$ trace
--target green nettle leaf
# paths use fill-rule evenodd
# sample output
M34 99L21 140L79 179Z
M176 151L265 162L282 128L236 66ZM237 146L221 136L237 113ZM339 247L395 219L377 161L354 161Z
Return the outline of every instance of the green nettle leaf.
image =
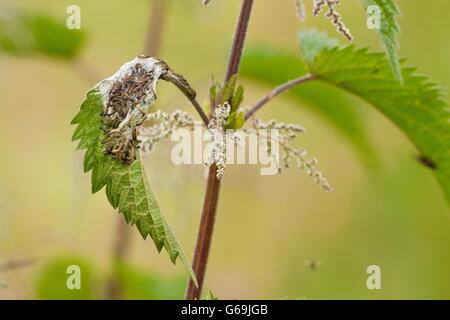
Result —
M243 101L244 93L244 87L241 85L239 85L236 90L232 98L231 107L231 111L236 111L240 106Z
M84 172L92 171L92 193L99 192L105 185L107 197L112 206L124 215L126 222L135 225L144 238L151 236L159 252L164 247L169 255L172 262L175 263L178 256L191 278L195 280L195 276L192 270L191 265L165 219L150 187L145 170L142 165L139 154L131 164L121 162L121 161L103 153L105 134L102 129L103 125L102 118L104 99L102 93L97 89L93 89L88 92L79 112L71 122L77 125L73 135L73 141L78 141L78 149L86 149L84 160Z
M365 129L364 110L358 108L360 103L354 98L335 88L319 82L309 82L296 87L292 88L286 96L292 98L302 103L297 106L308 108L319 115L330 124L355 147L362 161L372 166L377 158L372 143L368 137ZM292 53L288 51L274 48L270 46L259 45L250 48L246 50L241 68L241 75L266 84L271 87L279 85L287 81L298 77L308 72L307 68L300 58L298 53ZM314 42L312 39L309 43L311 49ZM322 43L319 48L323 48Z
M221 92L221 99L220 104L222 104L231 99L234 93L236 85L237 79L237 73L230 78L230 79L224 86Z
M398 55L399 45L396 37L399 32L400 34L400 29L396 21L396 17L400 15L400 12L397 6L393 0L362 0L366 10L371 6L377 6L381 15L380 27L378 31L381 41L388 55L390 64L395 77L398 81L403 82L402 70ZM375 14L375 12L368 11L369 18L373 18L369 14Z
M120 284L122 296L124 300L176 300L183 299L186 281L184 276L178 274L169 276L151 272L147 268L128 264L126 261L119 261L114 268L114 275L116 280Z
M0 48L2 51L12 55L27 55L36 53L37 50L35 41L31 33L27 28L23 20L21 22L19 19L12 21L7 21L0 19Z
M313 62L309 64L309 70L318 80L351 93L359 97L370 104L389 118L405 133L419 150L424 163L434 171L450 204L450 119L447 105L442 101L440 92L435 84L430 82L426 77L417 75L414 68L402 67L404 83L398 82L391 72L389 63L383 53L369 53L367 49L356 49L352 46L344 48L326 48L313 57ZM342 105L336 104L336 109L340 109Z
M219 298L215 296L213 292L210 290L208 290L208 292L205 298L205 300L220 300Z
M84 33L80 30L67 28L64 21L60 21L41 13L19 13L12 19L7 21L0 18L0 48L8 54L19 55L32 55L38 53L58 58L67 59L72 59L78 54L84 42Z
M221 89L219 84L213 80L211 85L210 88L210 97L214 102L217 98L218 91L222 90Z
M242 121L245 114L238 113L238 110L243 101L244 95L244 87L240 85L236 87L237 81L237 74L234 74L230 79L224 86L223 88L220 88L220 85L214 82L210 88L210 97L211 101L216 101L216 104L221 105L227 102L230 104L230 114L228 118L227 122L225 126L226 129L238 129L242 127L244 123ZM220 92L216 92L218 88Z
M240 112L236 117L236 120L234 126L235 129L240 129L244 126L245 122L245 114L244 112Z
M237 116L236 112L232 112L229 116L226 124L225 129L231 129L235 128L236 120L236 114Z
M36 299L43 300L84 300L101 299L97 289L101 284L101 280L96 272L97 268L87 259L81 256L71 255L59 255L54 257L46 258L38 269L37 273L34 277L34 295ZM80 288L76 290L69 290L67 286L67 280L69 275L67 272L68 266L75 265L79 267L81 271L80 284Z
M327 34L323 32L320 32L314 29L304 29L299 32L300 41L305 60L309 63L313 62L315 56L321 51L326 48L332 48L338 46L339 44L337 40L333 38L329 38Z

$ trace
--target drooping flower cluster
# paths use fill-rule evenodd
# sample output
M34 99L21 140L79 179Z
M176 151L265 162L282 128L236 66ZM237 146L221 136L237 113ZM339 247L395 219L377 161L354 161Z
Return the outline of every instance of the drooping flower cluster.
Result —
M304 128L295 124L289 124L272 120L264 122L256 118L251 121L251 127L243 128L239 131L225 129L232 107L226 102L215 108L213 115L207 128L209 133L209 145L206 151L204 164L208 166L213 164L217 166L216 178L222 181L228 162L228 152L227 148L236 146L241 148L242 137L241 133L256 136L261 151L265 152L279 173L285 168L289 168L293 165L304 170L326 191L332 191L329 183L316 168L318 162L316 158L306 159L307 151L303 148L294 148L289 145L299 134L305 132ZM192 116L185 112L177 110L170 114L158 110L147 115L147 120L157 123L139 128L138 137L141 147L141 153L145 155L152 151L156 143L168 138L177 130L181 128L187 128L194 130L196 125L202 125L195 122Z
M224 125L225 125L230 114L231 108L228 102L226 102L222 105L217 106L214 110L213 116L209 123L208 128L212 130L217 129L223 129Z
M226 169L227 157L227 141L231 139L231 140L235 141L236 137L234 134L224 130L224 127L230 114L231 107L227 101L222 105L217 106L214 110L213 116L208 126L208 129L211 134L211 143L209 153L205 162L205 165L210 165L214 163L217 165L216 178L221 181L224 173Z
M325 5L329 9L325 15L326 18L331 20L334 26L335 25L338 32L343 34L349 41L353 41L353 36L350 31L345 25L341 18L340 14L336 11L335 6L340 4L340 0L314 0L314 4L313 13L314 16L318 16L322 10Z
M153 148L156 143L162 140L170 137L173 132L180 128L189 127L193 129L194 127L194 121L192 116L186 112L180 110L176 110L169 114L160 110L147 114L147 120L157 122L147 127L139 127L138 138L140 141L142 155L145 155L152 151Z
M295 124L287 124L273 120L266 122L264 122L256 118L252 122L252 128L243 129L248 133L256 134L264 139L267 139L267 155L273 159L278 168L279 172L281 172L282 168L289 168L294 160L296 166L300 169L305 169L307 174L313 177L316 183L317 183L326 191L332 191L331 187L322 173L315 168L318 162L317 158L307 159L306 157L307 151L303 148L292 148L289 143L296 138L299 133L305 132L304 128ZM279 146L279 154L273 152L272 147L276 142ZM275 129L277 133L276 135L269 135L268 133L270 129Z

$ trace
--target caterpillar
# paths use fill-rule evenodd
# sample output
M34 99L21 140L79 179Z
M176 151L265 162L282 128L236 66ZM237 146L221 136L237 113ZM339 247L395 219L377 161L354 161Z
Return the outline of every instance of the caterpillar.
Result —
M159 78L172 82L193 98L196 94L184 77L172 71L166 62L148 56L140 55L135 59L121 67L119 71L113 76L103 81L98 85L103 92L105 99L101 115L103 124L101 128L105 134L103 142L103 153L119 160L126 164L130 164L136 159L137 151L140 147L140 142L137 136L137 128L144 123L149 107L156 99L156 85Z

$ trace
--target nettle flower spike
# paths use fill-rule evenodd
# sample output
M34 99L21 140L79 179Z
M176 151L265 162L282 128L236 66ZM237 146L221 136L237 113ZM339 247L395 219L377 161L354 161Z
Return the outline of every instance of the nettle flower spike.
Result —
M327 6L328 11L325 15L326 18L331 20L336 27L337 31L345 36L350 43L353 39L353 36L350 31L345 25L341 18L340 14L334 9L336 5L340 4L340 0L314 0L314 4L313 13L314 16L318 16L322 10L324 6Z
M303 148L295 148L290 145L290 142L296 138L298 134L303 133L306 131L303 127L296 124L287 124L273 119L267 122L262 121L256 117L252 122L252 128L245 129L245 132L255 134L267 140L267 155L272 157L277 166L280 174L283 168L290 168L293 159L297 168L306 170L307 175L312 177L316 183L320 185L326 192L333 191L329 183L322 173L315 168L318 163L317 158L306 159L307 151ZM279 134L275 137L266 134L268 129L277 129ZM271 146L276 143L280 146L280 154L272 152Z
M141 152L144 156L150 153L154 148L155 144L170 137L174 132L180 128L191 128L192 131L195 125L194 118L188 113L177 109L173 112L169 114L159 110L156 111L147 115L147 120L154 122L153 124L147 127L139 127L138 138L141 142Z
M217 167L216 178L221 181L225 172L226 168L227 158L227 141L230 140L234 141L235 137L234 134L225 132L224 127L229 117L231 110L230 103L226 102L221 105L217 106L214 110L213 116L208 126L208 128L212 136L212 147L210 151L209 155L206 161L205 160L205 165L208 166L215 163Z

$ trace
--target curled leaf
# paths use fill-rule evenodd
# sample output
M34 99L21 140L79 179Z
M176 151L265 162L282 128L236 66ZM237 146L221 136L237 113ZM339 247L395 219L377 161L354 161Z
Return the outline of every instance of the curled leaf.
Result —
M92 192L94 193L106 186L107 197L112 206L122 213L127 223L135 225L144 238L150 236L159 251L165 248L174 264L178 256L190 276L195 282L195 276L188 260L164 217L152 191L144 169L140 160L139 145L135 132L145 118L148 110L156 98L156 83L164 74L170 72L167 64L157 59L140 56L122 66L116 74L102 81L88 92L79 112L71 122L77 126L73 135L73 141L79 141L77 149L86 149L84 160L84 172L92 171Z

